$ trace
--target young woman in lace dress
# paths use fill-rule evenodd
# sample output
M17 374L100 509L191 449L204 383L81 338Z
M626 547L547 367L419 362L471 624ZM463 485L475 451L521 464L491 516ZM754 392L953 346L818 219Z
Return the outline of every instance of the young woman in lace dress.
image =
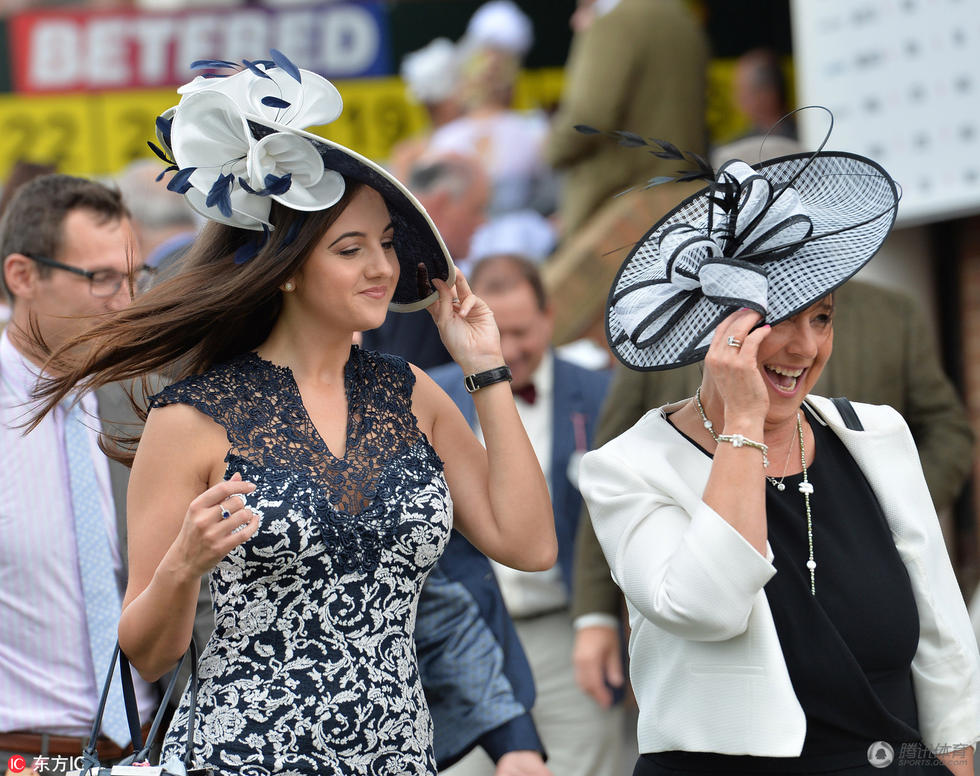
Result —
M499 337L490 311L454 270L437 234L413 198L380 170L351 152L296 129L325 117L264 120L255 90L270 87L249 68L225 80L188 90L179 106L157 124L165 155L173 151L178 189L213 222L206 227L178 274L90 332L86 359L48 388L53 403L78 383L92 386L162 371L179 378L153 398L133 462L129 496L129 582L119 629L120 645L143 676L154 679L171 669L189 643L201 577L209 573L217 629L201 655L195 757L219 773L411 774L435 774L431 724L418 674L412 630L420 588L455 526L490 557L523 570L545 569L555 562L556 544L548 491L503 375ZM452 402L424 373L398 358L351 347L353 333L381 325L393 300L403 308L428 304L448 350L467 374L486 384L473 394L487 439L483 449ZM279 103L329 106L330 90L313 74L271 62L254 65L270 76ZM183 757L188 707L186 696L165 741L164 757ZM241 107L242 94L254 99L253 111Z

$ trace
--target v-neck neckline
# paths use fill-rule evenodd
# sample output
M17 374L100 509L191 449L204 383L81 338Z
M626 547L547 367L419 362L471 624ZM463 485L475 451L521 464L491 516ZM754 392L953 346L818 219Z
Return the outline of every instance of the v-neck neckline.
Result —
M328 445L311 417L292 369L288 366L277 364L261 356L255 351L249 351L249 355L257 362L280 375L293 395L292 396L304 422L308 427L311 441L323 451L332 460L349 464L348 456L353 446L354 427L352 405L353 385L352 374L353 362L357 355L358 346L352 345L348 359L344 366L344 390L346 402L346 415L344 445L344 452L342 456L335 455Z

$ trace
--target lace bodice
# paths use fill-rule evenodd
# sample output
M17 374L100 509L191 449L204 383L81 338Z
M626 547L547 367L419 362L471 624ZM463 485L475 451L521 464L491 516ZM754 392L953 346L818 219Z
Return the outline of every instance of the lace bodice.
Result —
M211 417L225 429L229 442L226 476L238 471L258 488L246 498L261 520L258 532L215 566L210 581L217 628L201 657L200 724L196 756L219 771L254 773L397 774L426 775L436 772L431 751L431 723L418 678L413 636L416 606L422 583L444 547L451 525L451 502L439 459L418 427L410 408L414 376L404 360L354 348L345 371L348 417L345 455L337 459L320 438L305 408L291 371L250 353L170 386L151 400L151 407L184 402ZM166 751L179 751L186 724L186 697L167 736Z

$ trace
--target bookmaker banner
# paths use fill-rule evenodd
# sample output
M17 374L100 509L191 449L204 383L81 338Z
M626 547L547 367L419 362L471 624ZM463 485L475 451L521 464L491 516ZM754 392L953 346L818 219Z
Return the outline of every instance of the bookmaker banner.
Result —
M311 7L276 9L244 8L184 11L171 13L142 13L135 11L49 10L16 14L8 24L13 90L23 94L156 88L184 83L192 76L188 64L199 59L237 60L262 58L272 47L286 52L297 65L336 80L392 73L386 14L381 1L333 2Z

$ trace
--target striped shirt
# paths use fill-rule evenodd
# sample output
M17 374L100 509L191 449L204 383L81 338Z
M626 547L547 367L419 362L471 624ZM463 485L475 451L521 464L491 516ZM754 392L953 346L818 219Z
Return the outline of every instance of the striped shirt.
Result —
M40 371L15 350L6 331L0 333L0 732L31 731L80 736L89 734L107 668L92 666L75 538L64 436L65 409L57 407L26 437L19 427L27 415L27 403ZM82 399L82 407L89 419L91 449L117 576L122 572L108 461L96 444L99 427L96 396L89 394ZM141 718L148 719L155 706L155 690L135 676Z

